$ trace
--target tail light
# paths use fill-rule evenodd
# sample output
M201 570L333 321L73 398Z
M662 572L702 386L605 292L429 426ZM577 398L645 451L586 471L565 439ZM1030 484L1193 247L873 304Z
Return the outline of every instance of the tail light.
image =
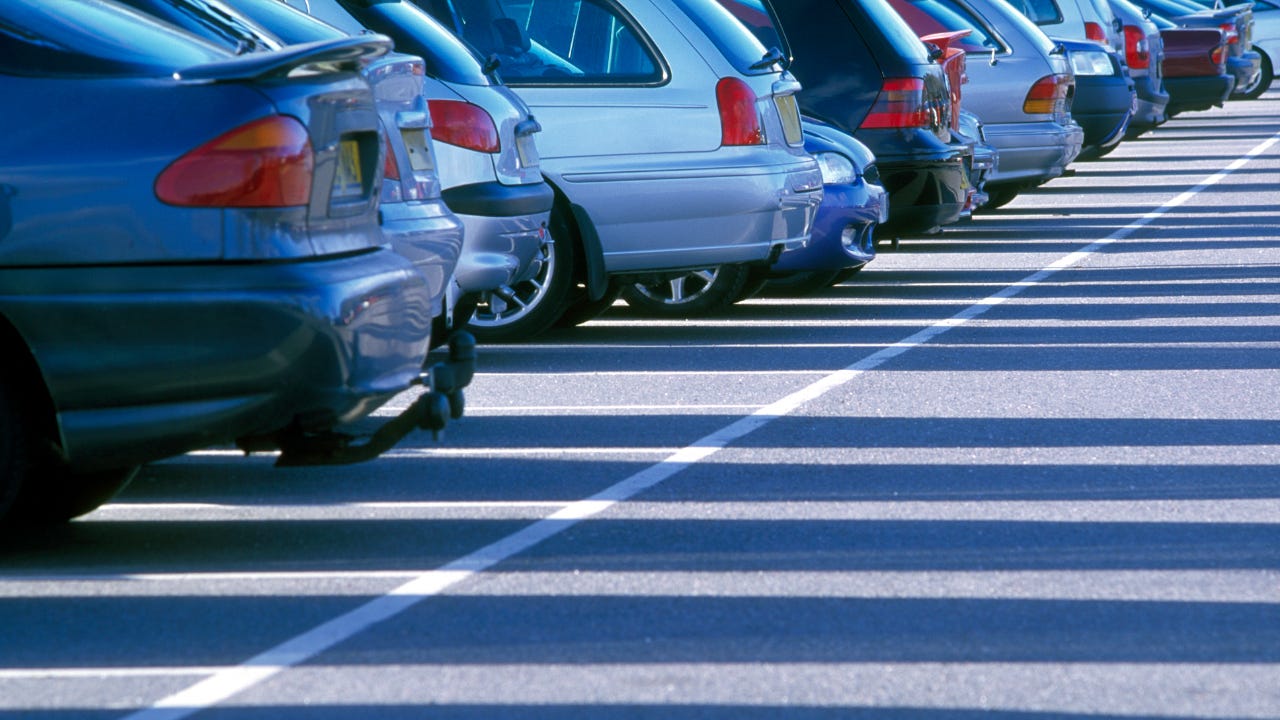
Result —
M1225 40L1228 45L1236 43L1239 41L1239 34L1236 26L1234 22L1229 23L1225 23L1219 26L1225 35Z
M1093 22L1085 22L1085 35L1088 40L1106 44L1107 38L1105 30L1101 24Z
M1220 45L1210 52L1210 56L1211 62L1221 70L1225 67L1226 57L1226 46Z
M722 130L722 146L736 146L759 145L765 143L765 137L760 117L756 105L757 99L754 92L747 83L739 78L728 77L720 79L716 87L716 95Z
M486 153L494 153L499 151L501 147L500 140L496 126L492 118L483 108L467 102L452 100L430 100L428 104L432 122L431 135L433 139L449 144Z
M385 141L383 172L384 180L381 186L381 201L385 203L390 202L403 202L403 191L398 162L395 156L389 136Z
M929 127L929 117L924 100L924 81L920 78L887 78L883 83L881 92L860 127L864 129L920 128Z
M1136 26L1126 25L1124 29L1126 62L1130 69L1148 69L1150 64L1149 41L1146 34L1141 28Z
M1028 114L1054 114L1063 110L1072 85L1072 76L1058 74L1043 77L1032 86L1024 100L1023 111Z
M280 207L305 205L309 202L314 165L314 156L306 128L294 117L273 115L245 124L206 143L175 160L158 177L155 183L155 194L160 200L171 205L197 207Z

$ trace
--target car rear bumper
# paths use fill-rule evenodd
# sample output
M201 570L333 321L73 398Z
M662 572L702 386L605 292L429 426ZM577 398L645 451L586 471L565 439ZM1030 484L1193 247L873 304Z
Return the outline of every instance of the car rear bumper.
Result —
M1167 121L1166 109L1170 101L1170 96L1163 88L1162 84L1154 82L1148 75L1134 78L1135 89L1137 94L1137 102L1134 116L1130 122L1130 130L1145 130L1153 128Z
M454 280L462 292L479 292L490 291L525 279L536 270L535 260L545 239L546 227L549 221L549 211L534 214L506 216L483 216L458 214L466 229L461 254L455 269Z
M808 245L801 249L784 252L771 270L785 272L823 270L831 270L860 266L874 258L874 228L885 217L888 207L887 194L882 187L859 180L855 184L841 185L825 185L823 198L818 210Z
M1261 72L1261 56L1257 51L1249 50L1238 56L1228 57L1228 71L1234 78L1235 82L1233 90L1251 88L1257 81Z
M297 422L320 429L361 418L417 380L426 354L433 314L426 280L405 259L385 248L357 255L298 262L97 268L53 268L23 275L38 277L31 288L12 288L0 303L35 353L55 405L67 457L76 469L129 466L250 435L276 431Z
M1076 92L1071 112L1072 116L1083 130L1083 146L1095 148L1105 148L1119 142L1133 115L1136 91L1131 80L1123 76L1102 77L1092 76L1077 76Z
M1169 113L1204 110L1222 105L1230 95L1235 83L1234 77L1228 74L1214 76L1164 77L1164 85L1170 96L1168 108Z
M998 124L987 123L984 127L987 142L996 148L999 160L995 173L988 180L988 185L1014 184L1033 187L1063 174L1068 164L1078 156L1082 148L1084 133L1078 124L1064 125L1050 121Z
M459 260L463 244L464 228L463 222L438 199L433 201L381 203L379 216L383 237L398 254L408 259L427 281L432 307L438 307Z
M637 160L633 167L622 166L616 160L595 170L583 165L562 174L560 187L571 201L585 209L600 239L606 271L611 274L704 268L724 264L768 261L776 252L799 249L807 244L823 193L821 174L813 158L785 153L785 162L778 162L778 152L767 148L726 148L711 154L715 162L695 163L686 158L667 158L659 155ZM544 162L545 171L553 164Z

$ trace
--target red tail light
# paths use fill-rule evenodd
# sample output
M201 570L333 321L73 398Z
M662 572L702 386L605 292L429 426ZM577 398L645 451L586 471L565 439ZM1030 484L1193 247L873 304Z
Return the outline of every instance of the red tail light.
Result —
M883 83L881 92L860 127L866 129L919 128L929 127L929 118L924 101L924 81L920 78L888 78Z
M722 146L735 146L760 145L765 143L765 136L756 104L757 98L754 92L747 83L739 78L725 77L718 82L716 88L716 97L722 128Z
M432 121L431 135L433 139L449 144L486 153L494 153L499 151L501 146L497 128L491 116L482 108L467 102L451 100L430 100L428 104Z
M1220 45L1213 50L1210 54L1211 62L1221 70L1225 67L1226 51L1226 47Z
M1220 24L1220 29L1224 32L1226 41L1228 45L1236 43L1239 41L1239 36L1235 22Z
M1132 69L1148 69L1150 64L1149 41L1146 34L1141 28L1136 26L1127 25L1123 27L1125 42L1126 64Z
M1071 75L1050 75L1042 78L1035 83L1029 91L1024 101L1023 112L1029 114L1053 114L1065 108L1065 101L1068 96L1072 82Z
M1107 37L1104 29L1100 24L1093 22L1085 22L1085 34L1087 39L1104 44L1107 42Z
M400 179L399 167L389 137L385 139L384 177L385 179L399 181Z
M171 205L202 207L280 207L305 205L309 202L314 164L313 152L306 128L296 118L274 115L245 124L189 152L173 162L157 177L154 191L160 200Z

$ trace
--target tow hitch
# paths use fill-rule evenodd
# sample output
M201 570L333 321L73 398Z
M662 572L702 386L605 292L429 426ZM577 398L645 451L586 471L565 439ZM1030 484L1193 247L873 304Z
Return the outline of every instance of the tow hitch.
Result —
M275 465L279 467L352 464L375 458L393 447L415 429L430 430L435 440L451 419L462 418L465 408L463 389L469 385L474 375L476 363L476 341L470 333L459 331L452 334L449 340L448 359L425 368L418 381L428 389L398 416L388 421L361 443L355 435L331 431L317 433L294 429L271 438L281 451ZM246 453L256 448L241 444Z

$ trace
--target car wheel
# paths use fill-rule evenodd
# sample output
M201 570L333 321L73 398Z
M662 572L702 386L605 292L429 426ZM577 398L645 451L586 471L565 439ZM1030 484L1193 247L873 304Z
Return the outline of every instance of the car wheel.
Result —
M28 481L33 464L32 451L33 443L29 435L29 423L24 422L23 404L15 386L0 383L0 527L7 525L6 519L24 484Z
M988 186L986 189L989 196L988 201L981 208L981 210L988 210L997 209L1010 203L1018 194L1018 189L1015 187L992 187Z
M619 297L622 289L617 282L611 282L602 297L597 300L591 300L586 297L585 287L579 297L568 305L555 324L559 327L574 327L580 325L596 318L611 308Z
M800 297L809 295L830 287L835 281L841 270L831 270L827 271L808 271L796 272L780 277L771 278L766 286L766 291L771 295L787 297Z
M710 314L728 307L739 299L750 275L750 268L743 265L725 265L693 271L669 280L653 283L637 283L624 287L621 296L629 305L642 313L658 317L692 317Z
M482 293L467 328L480 342L512 342L528 340L550 328L560 318L566 307L574 284L575 242L567 212L558 202L553 210L549 230L535 262L537 269L530 279L495 290Z
M42 473L38 482L26 484L13 506L14 521L23 525L34 526L59 524L88 513L100 507L125 488L138 472L138 467L117 468L84 473L70 472L54 459L49 468Z
M1257 80L1253 86L1238 93L1239 97L1246 99L1255 99L1259 97L1268 90L1273 80L1274 74L1273 66L1270 58L1265 52L1258 50L1261 56L1261 69Z

